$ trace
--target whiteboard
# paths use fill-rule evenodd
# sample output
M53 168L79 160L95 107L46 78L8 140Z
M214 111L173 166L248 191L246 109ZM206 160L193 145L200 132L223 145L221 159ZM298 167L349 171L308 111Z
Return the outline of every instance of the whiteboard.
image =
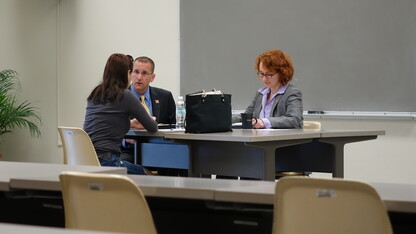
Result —
M325 111L373 111L412 112L416 111L416 1L411 0L267 0L180 0L181 94L191 93L203 89L207 90L215 88L231 94L233 109L244 109L248 106L255 94L262 84L255 75L253 66L255 58L261 53L270 49L281 49L291 56L295 69L293 84L302 91L304 110Z

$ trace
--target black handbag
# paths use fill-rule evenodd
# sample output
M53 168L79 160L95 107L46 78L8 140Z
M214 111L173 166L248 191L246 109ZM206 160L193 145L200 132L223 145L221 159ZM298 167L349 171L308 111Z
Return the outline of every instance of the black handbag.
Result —
M232 121L231 94L225 94L220 91L214 90L210 92L203 91L186 95L185 106L186 104L186 109L185 132L190 133L198 133L223 132L232 131Z

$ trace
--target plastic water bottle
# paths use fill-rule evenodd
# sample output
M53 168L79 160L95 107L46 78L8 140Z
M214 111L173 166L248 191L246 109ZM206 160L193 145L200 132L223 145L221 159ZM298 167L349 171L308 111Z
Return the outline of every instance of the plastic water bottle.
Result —
M183 96L179 96L178 100L176 104L176 128L183 129L185 128L185 121L186 113L185 104L183 98Z

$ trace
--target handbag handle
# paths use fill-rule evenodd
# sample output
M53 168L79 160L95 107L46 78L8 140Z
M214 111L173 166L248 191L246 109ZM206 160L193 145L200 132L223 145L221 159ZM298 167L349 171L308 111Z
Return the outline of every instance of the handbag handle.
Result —
M203 89L204 90L199 91L189 94L190 96L194 96L201 95L201 99L203 104L205 101L206 96L209 95L220 95L220 97L223 103L224 101L225 103L225 97L223 92L222 94L222 91L214 89L211 90L213 91L207 92Z
M202 102L203 104L205 101L205 99L207 95L220 95L220 97L223 103L225 102L225 97L223 92L222 94L222 91L213 89L210 93L209 91L208 93L203 90L203 92L201 96Z

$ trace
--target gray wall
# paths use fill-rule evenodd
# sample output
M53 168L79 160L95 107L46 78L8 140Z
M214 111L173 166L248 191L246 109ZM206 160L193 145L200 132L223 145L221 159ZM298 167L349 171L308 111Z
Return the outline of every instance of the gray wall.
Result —
M13 161L50 162L62 162L61 151L57 146L57 121L56 108L58 104L57 77L58 70L57 65L58 58L57 47L58 38L57 33L58 24L57 20L58 14L57 10L58 0L0 0L0 70L13 69L18 72L22 87L19 97L19 102L26 100L33 102L42 119L41 131L43 135L39 138L30 137L29 130L17 128L5 135L5 142L0 142L0 152L2 160Z
M0 160L57 163L62 163L63 155L57 130L57 125L82 127L85 115L86 99L91 90L100 82L106 60L113 53L119 52L138 56L145 55L153 58L156 64L156 79L151 85L171 90L175 98L179 95L179 0L87 0L0 0L0 69L14 69L19 72L22 85L21 101L26 100L33 101L40 113L42 120L41 130L43 135L39 138L31 138L28 129L17 129L5 135L5 142L0 142Z
M343 111L389 111L412 112L416 111L416 1L412 0L310 0L226 0L181 0L181 93L188 93L203 89L216 88L232 94L233 109L245 109L261 84L256 77L253 65L256 56L266 50L275 48L283 50L291 56L295 66L295 79L292 83L304 93L304 110Z

